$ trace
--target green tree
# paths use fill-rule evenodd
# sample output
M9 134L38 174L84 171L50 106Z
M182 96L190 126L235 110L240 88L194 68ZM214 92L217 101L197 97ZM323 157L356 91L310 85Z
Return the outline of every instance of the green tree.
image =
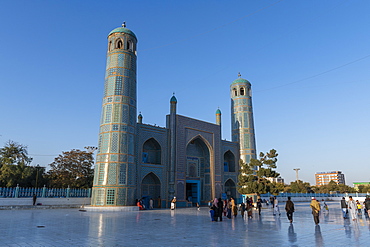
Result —
M251 159L249 163L245 163L242 161L240 161L240 167L238 179L238 192L241 194L249 194L253 193L262 194L270 192L273 193L278 193L278 188L266 178L270 177L277 178L280 174L275 171L276 167L278 153L273 148L269 152L265 153L261 152L258 159Z
M289 188L290 186L290 191L288 192L295 193L308 193L312 192L311 186L310 183L301 181L302 180L298 180L298 181L291 182Z
M93 171L92 167L94 163L93 158L93 154L89 152L74 149L68 152L64 152L56 158L54 160L50 165L51 169L48 171L48 175L50 186L64 188L68 187L75 188L89 188L92 186L93 178Z
M346 193L354 193L355 191L355 189L349 186L342 184L338 184L334 181L330 181L327 185L317 186L312 186L312 190L316 193L329 193L333 192Z
M22 145L16 142L9 140L4 147L0 149L0 186L13 187L18 185L22 187L28 187L32 186L33 177L33 173L34 167L29 166L32 160L28 155L27 146Z
M272 183L274 190L273 192L269 191L274 194L282 192L284 192L286 187L287 187L284 183L280 183L274 182Z

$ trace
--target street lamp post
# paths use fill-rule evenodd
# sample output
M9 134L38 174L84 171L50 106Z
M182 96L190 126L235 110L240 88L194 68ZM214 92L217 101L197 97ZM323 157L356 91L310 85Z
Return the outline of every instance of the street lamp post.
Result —
M296 181L297 183L299 179L298 176L298 171L301 169L299 168L294 168L296 169L292 169L296 171Z
M34 187L38 188L38 179L39 169L41 168L39 164L37 164L35 168L36 168L37 173L36 174L36 186Z

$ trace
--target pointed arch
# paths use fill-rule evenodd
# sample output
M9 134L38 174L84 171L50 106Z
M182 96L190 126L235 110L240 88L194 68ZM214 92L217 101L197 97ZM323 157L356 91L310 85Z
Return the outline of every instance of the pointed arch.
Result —
M228 198L232 197L235 198L236 198L236 184L231 178L229 179L225 182L225 187L224 185L225 191L225 192Z
M112 49L112 41L109 41L108 50L109 51L113 50Z
M130 51L133 51L133 42L131 40L127 40L126 45L126 49Z
M244 87L241 87L240 90L240 95L243 96L245 95L245 91Z
M235 156L229 149L228 151L224 153L224 172L236 172L236 167Z
M123 47L123 43L122 39L117 39L116 42L115 48L118 49L122 49Z
M162 155L161 147L158 141L154 138L149 138L148 140L144 142L142 149L142 161L143 163L156 164L161 164L161 153Z
M215 192L214 163L214 158L213 149L209 142L201 135L197 135L190 139L186 146L186 180L201 181L198 185L195 185L192 183L187 184L187 190L191 189L193 195L195 190L194 186L199 186L200 195L201 196L197 198L204 201L215 196ZM187 191L187 195L191 193ZM192 197L194 198L194 194Z
M150 198L153 198L153 200L159 197L160 197L161 188L161 184L160 180L157 175L156 176L153 172L149 172L142 180L141 185L141 197L145 197L148 202Z

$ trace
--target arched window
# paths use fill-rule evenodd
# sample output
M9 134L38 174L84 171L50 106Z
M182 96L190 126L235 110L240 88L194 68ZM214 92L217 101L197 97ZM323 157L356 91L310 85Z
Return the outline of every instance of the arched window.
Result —
M112 49L112 41L110 41L108 47L108 51L111 51Z
M236 88L233 88L233 92L234 96L238 96L237 93L237 92Z
M145 142L143 146L142 161L143 163L156 164L161 164L161 148L159 144L154 138L151 138Z
M235 172L235 157L233 153L230 150L228 151L224 154L224 172Z
M126 46L127 50L132 51L133 51L133 44L131 40L128 40Z
M123 43L121 39L119 39L116 44L116 48L118 49L122 49L123 45Z
M245 95L245 91L244 88L240 88L240 95Z

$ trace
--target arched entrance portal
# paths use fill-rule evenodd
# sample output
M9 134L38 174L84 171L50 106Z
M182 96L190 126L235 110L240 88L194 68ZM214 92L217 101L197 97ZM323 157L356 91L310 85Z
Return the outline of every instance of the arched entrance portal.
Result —
M204 141L199 136L189 142L186 149L186 155L187 159L186 164L186 197L185 199L194 204L203 202L211 199L211 189L210 166L210 153L208 148Z
M156 205L157 201L156 199L160 196L161 186L160 180L159 179L155 174L151 172L152 173L147 174L142 181L141 188L142 198L147 209L148 207L149 209L149 202L150 198L152 198L154 202L154 207L156 207L159 205Z
M236 186L233 180L229 179L225 182L225 192L228 198L233 197L235 200L236 198Z

